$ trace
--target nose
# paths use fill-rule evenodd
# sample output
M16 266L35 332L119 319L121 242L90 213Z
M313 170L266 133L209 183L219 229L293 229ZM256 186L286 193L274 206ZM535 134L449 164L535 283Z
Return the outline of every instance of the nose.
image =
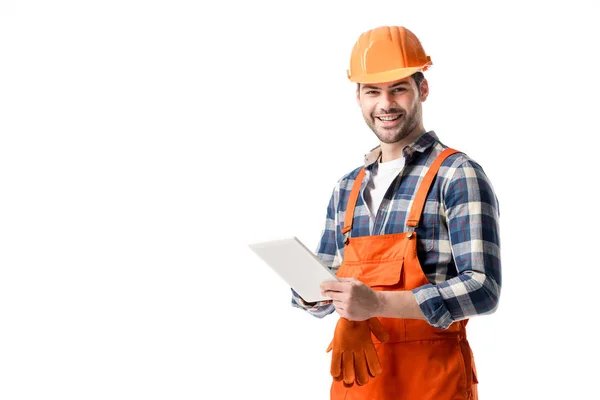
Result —
M393 107L391 106L395 105L395 100L393 94L388 92L389 91L382 91L379 101L379 106L384 110L388 110Z

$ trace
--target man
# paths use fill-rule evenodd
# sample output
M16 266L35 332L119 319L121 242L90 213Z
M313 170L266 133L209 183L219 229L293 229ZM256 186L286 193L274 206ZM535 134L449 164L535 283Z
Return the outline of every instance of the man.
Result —
M496 310L500 294L501 278L498 201L489 180L480 165L466 155L444 145L433 131L425 131L422 116L422 104L429 96L429 85L423 74L432 63L416 36L406 28L384 26L362 33L352 51L348 78L357 84L356 98L366 122L381 144L366 154L364 165L343 176L336 184L328 206L325 228L317 252L321 260L341 277L343 281L322 283L322 292L330 301L307 303L292 289L292 305L321 318L335 311L340 315L332 343L332 399L430 399L441 400L477 398L477 378L472 353L467 341L465 327L469 318L492 313Z

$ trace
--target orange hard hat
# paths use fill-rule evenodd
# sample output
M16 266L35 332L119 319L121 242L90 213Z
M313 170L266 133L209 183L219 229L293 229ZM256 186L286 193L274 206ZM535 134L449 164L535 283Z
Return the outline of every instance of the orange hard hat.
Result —
M382 26L362 33L353 48L350 63L350 68L347 72L350 81L360 83L382 83L395 81L409 76L418 71L424 71L432 65L431 58L427 56L418 38L408 29L398 26Z

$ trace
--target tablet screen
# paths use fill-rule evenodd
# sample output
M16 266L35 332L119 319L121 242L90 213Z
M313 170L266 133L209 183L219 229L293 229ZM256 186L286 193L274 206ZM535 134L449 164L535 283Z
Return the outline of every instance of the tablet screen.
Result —
M339 281L336 275L320 261L320 259L311 251L296 237L291 237L272 241L250 244L250 248L268 265L293 289L307 302L313 302L327 300L331 299L321 296L320 284L325 281Z

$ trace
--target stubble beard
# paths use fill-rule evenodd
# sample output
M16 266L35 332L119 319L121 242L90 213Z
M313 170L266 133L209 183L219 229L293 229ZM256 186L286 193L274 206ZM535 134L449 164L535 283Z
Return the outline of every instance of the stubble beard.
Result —
M365 116L365 121L369 127L381 142L390 144L398 142L409 136L419 124L420 106L418 103L411 114L406 114L405 112L403 118L405 118L401 125L392 129L387 129L376 126L376 121L372 114L367 118Z

